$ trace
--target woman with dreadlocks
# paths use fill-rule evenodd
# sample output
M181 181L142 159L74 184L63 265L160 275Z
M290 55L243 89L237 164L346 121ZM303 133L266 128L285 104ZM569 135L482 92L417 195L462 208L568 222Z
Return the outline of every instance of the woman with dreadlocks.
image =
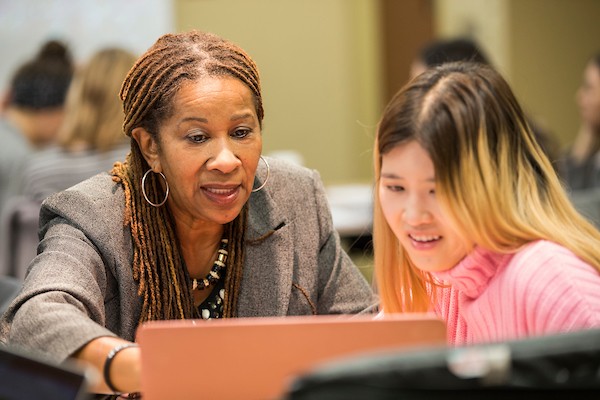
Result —
M35 351L59 362L71 357L92 363L105 377L92 390L104 393L134 392L140 390L139 369L140 352L133 342L138 325L151 320L356 313L369 308L375 300L370 286L344 252L334 229L320 177L315 171L261 156L263 111L259 77L255 63L241 48L210 33L191 32L164 35L134 64L122 86L120 95L125 115L124 132L131 137L131 150L124 163L117 163L109 174L100 174L45 200L40 214L40 253L32 262L22 290L6 312L0 326L0 338L8 344Z

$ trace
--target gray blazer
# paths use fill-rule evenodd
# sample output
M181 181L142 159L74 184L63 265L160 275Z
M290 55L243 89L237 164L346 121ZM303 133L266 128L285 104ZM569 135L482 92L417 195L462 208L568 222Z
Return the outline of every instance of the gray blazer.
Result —
M123 226L124 195L120 186L114 183L106 172L50 197L44 202L40 215L40 237L39 254L31 263L22 290L0 321L0 341L48 356L51 360L62 361L92 339L103 336L117 336L134 341L142 304L132 274L133 252L129 228ZM276 233L258 244L247 247L237 312L239 317L302 315L313 314L309 298L319 314L357 313L377 302L370 286L340 246L339 236L334 229L323 186L318 172L270 158L270 178L264 189L251 195L246 239L255 239L274 229ZM262 162L256 177L264 177L266 173Z

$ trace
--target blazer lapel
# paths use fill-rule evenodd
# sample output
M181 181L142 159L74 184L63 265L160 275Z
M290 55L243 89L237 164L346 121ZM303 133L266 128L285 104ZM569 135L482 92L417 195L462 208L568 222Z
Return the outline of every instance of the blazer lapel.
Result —
M246 233L246 246L243 276L238 302L238 316L242 317L261 316L286 316L290 298L293 273L293 244L291 227L281 208L277 205L267 191L263 189L251 195L249 202L248 226ZM273 231L270 236L263 240L258 240Z

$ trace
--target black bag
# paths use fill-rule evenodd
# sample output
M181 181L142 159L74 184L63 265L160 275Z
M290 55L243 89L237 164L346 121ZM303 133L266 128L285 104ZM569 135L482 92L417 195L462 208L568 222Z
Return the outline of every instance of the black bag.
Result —
M362 399L377 400L400 399L404 400L421 399L529 399L538 394L543 399L600 399L600 328L501 343L450 348L446 347L372 354L344 359L324 365L294 380L285 398L289 400L313 400Z

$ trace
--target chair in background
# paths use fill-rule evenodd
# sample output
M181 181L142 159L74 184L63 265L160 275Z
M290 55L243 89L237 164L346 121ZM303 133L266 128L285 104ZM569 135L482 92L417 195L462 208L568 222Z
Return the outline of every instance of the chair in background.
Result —
M32 200L26 197L13 197L7 202L0 218L0 276L10 276L23 280L30 262L37 254L37 248L39 241L38 232L40 204L38 201Z

